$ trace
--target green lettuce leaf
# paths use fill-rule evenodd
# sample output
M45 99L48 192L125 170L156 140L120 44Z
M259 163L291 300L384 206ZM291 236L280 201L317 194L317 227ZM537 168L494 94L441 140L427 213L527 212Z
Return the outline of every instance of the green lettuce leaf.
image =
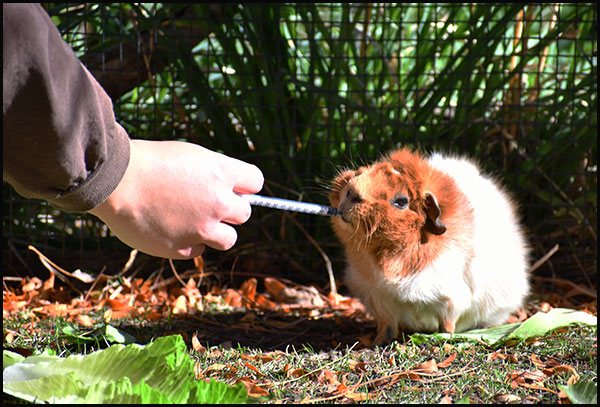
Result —
M512 346L527 339L546 336L553 331L559 328L580 324L597 326L597 317L584 312L560 308L555 308L546 313L539 312L523 322L482 329L477 329L455 334L444 333L424 334L418 333L409 336L417 344L425 342L433 338L444 341L460 341L483 342L494 348L501 346Z
M113 344L115 343L128 344L136 342L136 338L129 334L111 325L107 324L90 331L83 333L79 333L73 326L67 325L61 329L60 338L76 344Z
M187 353L185 344L180 335L159 338L145 346L135 344L125 345L117 345L85 355L72 355L65 358L46 354L33 356L20 360L4 351L3 392L31 402L70 403L242 403L250 401L242 384L233 388L224 383L195 381L193 371L193 362Z
M557 386L566 393L571 403L576 404L580 404L597 405L597 385L593 382L579 382L572 385L563 386L562 384Z

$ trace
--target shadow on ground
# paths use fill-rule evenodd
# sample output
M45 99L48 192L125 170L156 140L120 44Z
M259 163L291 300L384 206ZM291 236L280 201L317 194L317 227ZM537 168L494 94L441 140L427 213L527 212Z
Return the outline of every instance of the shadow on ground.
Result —
M372 320L344 318L334 315L317 319L307 316L292 316L274 312L256 312L248 309L247 311L193 315L186 315L168 320L162 320L154 322L147 321L143 323L123 322L118 327L136 337L140 343L145 343L156 337L177 333L182 334L189 344L195 332L203 346L243 347L257 348L267 351L281 350L285 351L291 344L297 349L307 345L315 351L327 351L337 348L344 348L352 346L359 342L354 348L360 347L361 337L368 338L375 334L375 324Z

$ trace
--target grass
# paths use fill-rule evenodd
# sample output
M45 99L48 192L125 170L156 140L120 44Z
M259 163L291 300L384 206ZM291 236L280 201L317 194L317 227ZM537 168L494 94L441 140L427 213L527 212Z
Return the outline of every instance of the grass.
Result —
M326 204L324 184L333 177L336 167L356 165L371 160L399 144L454 151L475 157L492 173L501 175L509 190L519 199L529 231L539 240L533 247L538 259L560 240L563 255L573 263L590 261L574 273L579 281L588 280L595 268L597 128L596 8L593 3L565 4L358 4L190 5L159 3L69 5L45 4L65 39L106 88L120 90L112 95L118 120L134 138L187 140L256 164L266 176L266 194ZM110 233L93 217L81 219L55 210L44 204L31 208L28 202L19 202L6 186L4 203L12 215L2 223L10 237L22 234L67 250L107 246ZM259 236L274 248L279 244L292 248L307 244L303 233L282 217L274 215L258 218L252 227L266 231ZM319 243L326 244L331 236L327 219L304 220L303 226ZM316 250L301 250L304 266L320 258ZM239 234L243 242L256 242L257 233Z
M346 402L351 401L369 403L438 403L442 401L481 403L512 402L558 403L558 385L566 385L572 375L578 375L580 381L597 382L597 329L590 327L573 327L517 346L492 350L481 344L449 343L435 340L417 345L408 340L381 347L356 349L361 345L346 345L335 348L315 350L309 341L301 345L282 345L277 349L267 349L226 341L216 344L193 340L195 325L176 316L169 320L152 323L142 320L112 321L113 325L136 336L143 342L165 334L179 332L187 338L191 356L196 362L195 372L198 378L212 378L232 384L243 381L255 396L268 395L267 402L291 403ZM62 318L39 319L35 330L28 329L31 322L30 312L23 312L4 318L4 348L22 348L38 351L49 348L64 356L74 353L87 353L109 345L101 340L94 344L77 344L60 334L65 327L70 326L80 333L89 332L102 326L103 322L84 328ZM213 314L214 318L224 318L221 311ZM10 345L5 341L9 332L12 336ZM100 319L101 311L91 315ZM247 314L236 317L238 322ZM189 326L187 331L180 328Z
M225 349L216 347L202 355L197 355L200 368L208 371L217 363L236 367L220 374L225 379L235 370L234 377L251 377L259 383L264 381L275 401L288 403L330 401L343 401L350 398L341 395L335 386L329 386L322 372L327 369L336 376L338 381L353 389L353 400L380 403L439 403L443 397L448 396L455 402L459 400L468 400L472 403L490 403L502 400L503 395L512 396L514 400L555 404L558 400L558 385L566 383L571 373L553 375L544 382L541 389L522 387L513 388L507 379L512 373L520 371L525 372L538 369L531 361L534 354L542 360L552 359L576 368L581 380L597 382L596 328L574 328L563 333L528 344L493 352L481 345L462 346L436 342L418 345L395 343L389 346L356 351L350 349L315 352L308 347L290 350L265 363L260 362L261 350L238 348ZM394 382L397 375L433 359L439 363L454 353L458 353L451 366L415 380L407 378ZM242 355L258 360L252 364L260 373L246 366ZM503 355L493 360L488 360L494 353ZM297 371L305 374L299 376L286 373Z

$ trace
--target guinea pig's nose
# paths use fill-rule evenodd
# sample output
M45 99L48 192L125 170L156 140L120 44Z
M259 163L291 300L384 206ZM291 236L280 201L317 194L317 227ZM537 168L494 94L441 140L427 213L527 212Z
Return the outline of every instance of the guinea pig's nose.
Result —
M353 188L349 188L347 191L342 203L346 203L348 205L353 206L362 202L363 202L363 199L359 193Z
M355 205L363 202L363 199L355 189L351 188L344 192L337 210L341 212L342 221L343 220L348 223L350 223L350 217L349 219L350 212Z

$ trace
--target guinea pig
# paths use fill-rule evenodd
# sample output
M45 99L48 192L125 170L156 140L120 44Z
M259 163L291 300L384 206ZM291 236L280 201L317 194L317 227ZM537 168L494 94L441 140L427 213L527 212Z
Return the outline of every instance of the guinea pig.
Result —
M369 166L342 172L333 180L329 201L342 214L331 219L334 231L344 245L347 263L346 282L353 295L357 296L377 322L376 344L386 343L396 338L400 330L412 332L458 332L501 324L522 305L529 291L528 270L528 249L513 201L495 180L481 173L477 166L468 159L434 153L429 158L407 149L398 149Z

